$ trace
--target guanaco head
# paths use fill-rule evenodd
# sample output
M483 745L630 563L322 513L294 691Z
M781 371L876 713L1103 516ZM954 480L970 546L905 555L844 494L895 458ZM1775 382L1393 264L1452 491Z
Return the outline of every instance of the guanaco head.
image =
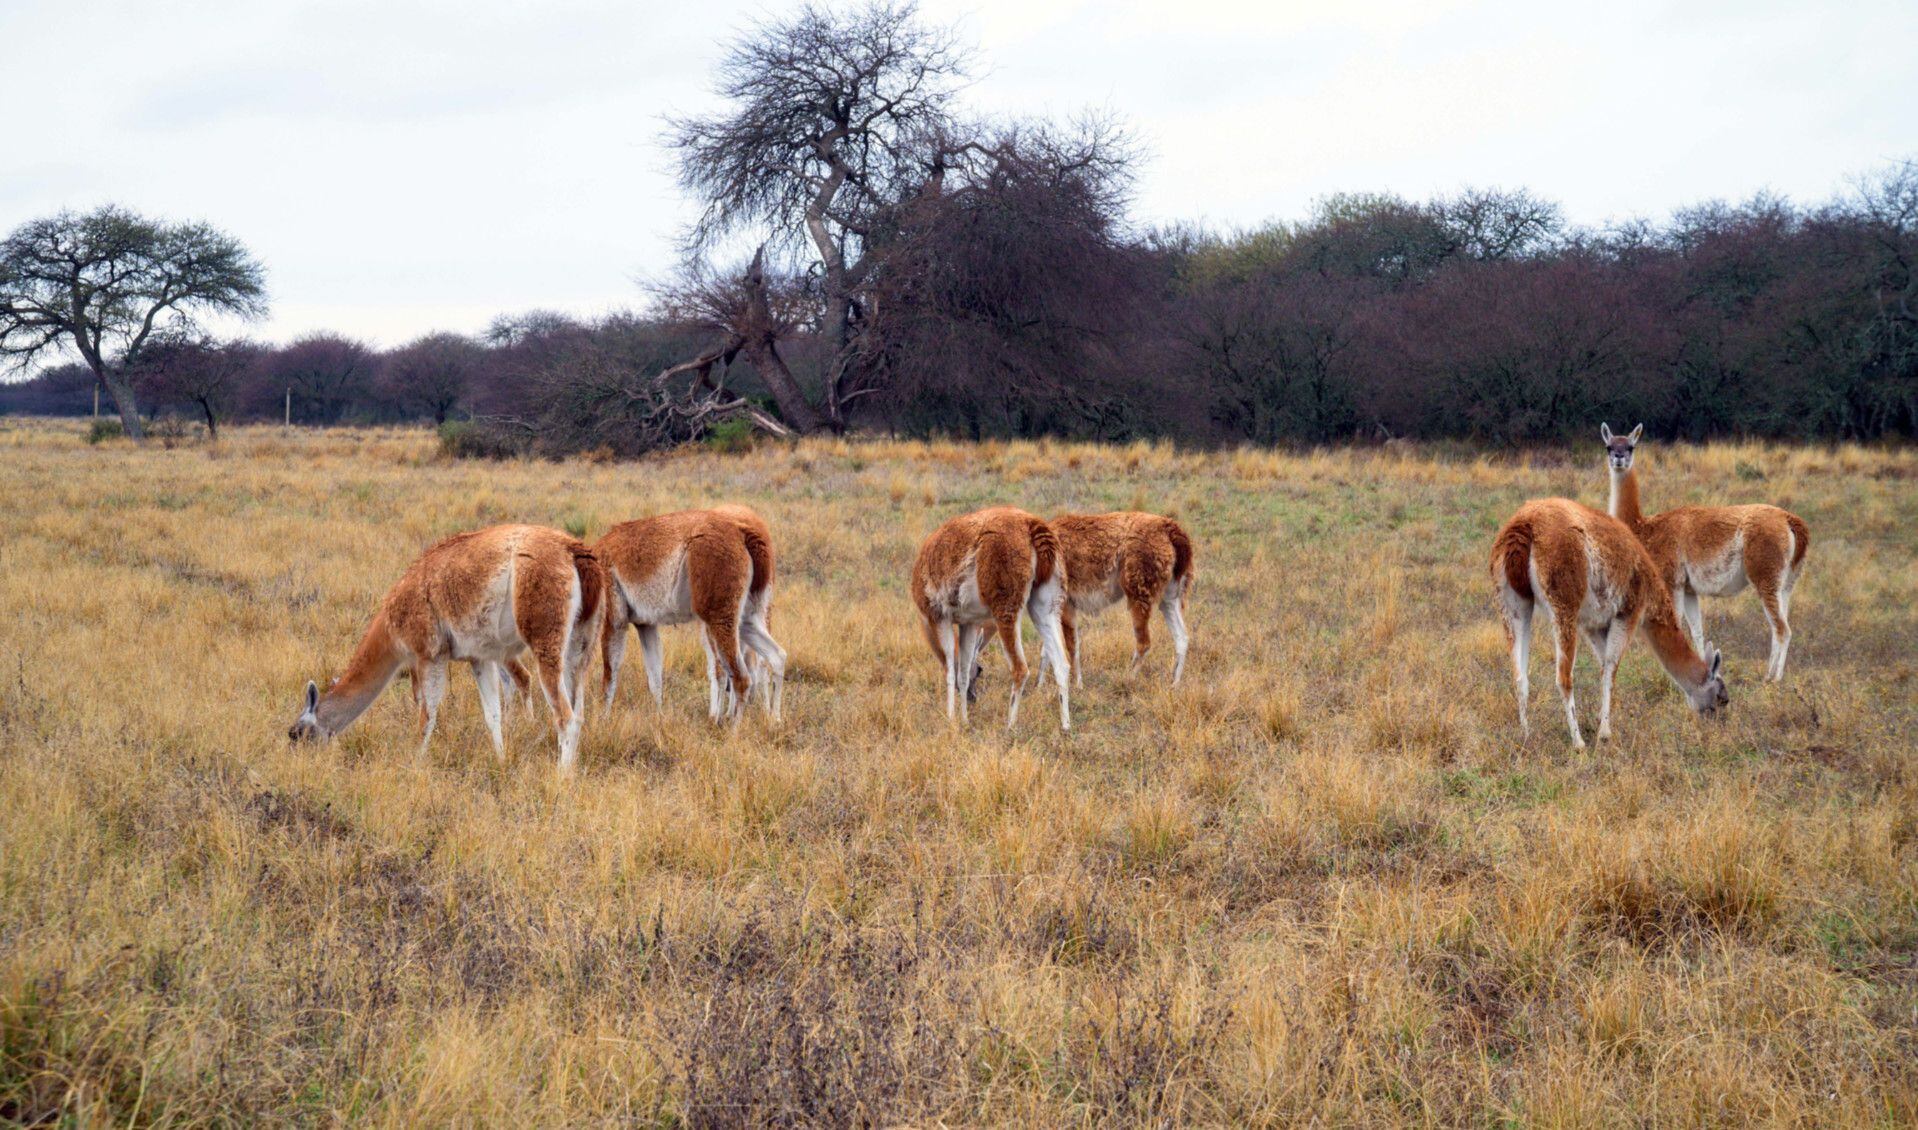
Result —
M1643 433L1643 423L1638 424L1627 436L1615 436L1607 423L1601 423L1601 437L1607 448L1609 465L1613 471L1622 473L1631 469L1635 446Z
M1698 687L1686 693L1693 709L1702 717L1709 718L1728 705L1729 697L1722 675L1722 653L1714 646L1707 644L1705 649L1709 666L1707 679Z
M309 681L306 690L302 711L287 733L291 742L306 742L323 741L331 737L317 717L319 694L316 683Z

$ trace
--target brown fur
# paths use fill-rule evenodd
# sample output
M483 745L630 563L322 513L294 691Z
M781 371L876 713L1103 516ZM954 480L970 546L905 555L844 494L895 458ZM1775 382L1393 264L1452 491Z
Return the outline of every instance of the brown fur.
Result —
M506 662L504 666L514 685L517 692L521 694L529 693L532 685L531 676L521 659L515 658Z
M1782 680L1785 655L1790 641L1789 602L1809 548L1809 528L1801 518L1781 508L1765 504L1679 507L1648 517L1641 510L1634 441L1614 438L1607 446L1629 462L1621 472L1613 466L1611 512L1635 532L1651 555L1683 621L1688 618L1695 647L1702 642L1702 614L1697 606L1700 595L1730 595L1747 582L1758 595L1773 634L1772 653L1766 677Z
M1054 532L1047 523L1033 516L1027 525L1034 554L1034 560L1032 580L1034 584L1042 583L1052 578L1059 547Z
M1061 514L1049 522L1064 549L1067 563L1067 601L1062 624L1065 648L1073 673L1079 676L1076 619L1123 600L1128 606L1135 632L1135 666L1151 647L1149 621L1155 605L1168 617L1179 615L1181 624L1175 626L1175 642L1182 650L1175 664L1175 681L1183 666L1183 607L1194 576L1192 546L1186 531L1173 519L1143 512L1114 512L1099 514Z
M1496 534L1490 562L1514 659L1523 722L1526 679L1524 659L1529 645L1530 617L1535 600L1546 602L1554 622L1557 681L1572 725L1574 743L1582 745L1572 708L1572 674L1581 630L1602 664L1600 737L1609 736L1609 702L1616 661L1642 620L1654 654L1698 709L1715 710L1723 698L1710 661L1699 655L1680 628L1670 596L1648 551L1622 522L1568 499L1544 499L1526 503ZM1580 617L1596 610L1602 622L1583 622Z
M1794 550L1791 564L1795 570L1803 564L1808 551L1810 538L1808 526L1797 514L1785 511L1786 521L1793 535Z
M1533 543L1533 527L1530 521L1521 522L1516 517L1503 526L1495 538L1492 555L1494 572L1503 569L1506 583L1514 593L1525 600L1535 600L1535 595L1528 572Z
M1182 582L1184 594L1189 596L1196 579L1193 548L1189 536L1182 526L1168 518L1166 532L1174 551L1173 578Z
M574 549L573 558L575 571L580 587L581 608L579 615L582 620L593 617L598 610L605 585L604 572L597 558L588 548L581 544Z
M428 548L391 587L343 673L292 730L294 737L330 737L352 723L402 668L410 672L424 746L433 728L447 661L472 662L477 679L491 678L484 668L496 662L523 691L530 680L516 655L531 650L566 758L569 730L576 734L579 639L597 636L602 612L600 566L586 546L560 531L533 526L505 525L454 535ZM517 638L499 641L491 602L500 599L499 585L510 572L506 598Z
M951 680L951 666L964 658L947 650L945 627L953 625L955 646L978 624L990 622L996 630L1010 664L1013 718L1029 672L1018 633L1019 616L1055 576L1069 587L1071 563L1061 558L1058 540L1045 521L1017 508L996 507L953 518L928 535L917 553L911 576L912 595L921 617L924 637ZM976 662L970 670L957 672L957 694L971 698L977 671ZM975 582L982 617L960 608L967 584ZM1062 698L1062 724L1070 726ZM1043 639L1047 626L1040 624Z
M753 572L749 591L757 595L771 587L775 576L775 564L770 529L758 513L741 504L722 504L711 509L711 513L735 522L739 527L751 561Z
M1662 574L1675 586L1683 580L1683 570L1693 565L1729 556L1741 534L1748 581L1758 586L1762 577L1773 578L1788 564L1804 560L1793 533L1805 523L1778 507L1762 504L1715 507L1689 506L1669 510L1640 521L1634 528L1659 563Z
M757 513L744 506L726 505L708 510L682 511L619 524L607 532L593 547L618 583L614 584L615 600L602 634L602 672L610 704L623 651L624 630L629 624L641 630L643 642L658 625L634 599L640 589L660 583L676 565L683 569L693 616L703 626L707 641L734 696L734 718L753 679L742 654L741 637L746 619L757 616L762 623L769 609L775 565L770 529ZM783 655L781 651L775 677L783 678Z

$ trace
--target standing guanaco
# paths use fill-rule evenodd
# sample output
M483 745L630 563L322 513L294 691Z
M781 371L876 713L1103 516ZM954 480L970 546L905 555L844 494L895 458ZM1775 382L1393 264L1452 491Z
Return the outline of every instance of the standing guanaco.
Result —
M1772 632L1766 680L1782 681L1792 634L1789 619L1792 592L1804 568L1810 538L1807 524L1796 515L1773 505L1683 506L1648 517L1641 512L1634 455L1643 430L1642 422L1625 436L1614 435L1607 424L1600 425L1610 478L1609 512L1637 535L1650 553L1696 648L1705 645L1700 596L1732 596L1749 584L1758 594Z

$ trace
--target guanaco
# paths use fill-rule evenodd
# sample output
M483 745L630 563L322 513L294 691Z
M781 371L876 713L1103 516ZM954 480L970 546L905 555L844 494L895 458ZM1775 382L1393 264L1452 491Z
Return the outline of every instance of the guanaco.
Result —
M978 653L995 626L1010 663L1011 686L1008 728L1015 724L1028 673L1018 626L1022 608L1030 616L1040 636L1042 656L1051 665L1059 691L1061 730L1070 731L1069 683L1061 623L1068 571L1052 529L1038 517L1016 508L996 507L953 518L931 533L920 546L912 571L911 588L926 640L943 668L947 715L965 725L979 675Z
M1732 596L1749 584L1757 592L1769 624L1771 639L1766 680L1782 681L1792 634L1789 619L1792 592L1803 570L1809 544L1809 527L1800 517L1781 508L1764 504L1680 507L1648 517L1642 513L1633 456L1644 427L1641 423L1625 436L1613 435L1608 423L1601 425L1610 479L1609 513L1624 523L1640 538L1652 557L1696 648L1703 648L1704 634L1700 596Z
M1706 646L1704 658L1678 625L1672 601L1647 550L1621 521L1570 500L1555 498L1527 502L1500 530L1492 546L1491 572L1512 657L1521 731L1527 734L1528 665L1532 614L1542 600L1553 622L1557 680L1574 748L1584 748L1574 702L1572 678L1578 635L1582 633L1601 667L1598 741L1611 739L1611 699L1617 664L1642 619L1655 656L1698 714L1708 717L1728 703L1719 650Z
M774 554L769 528L756 512L744 506L727 505L711 509L682 511L618 524L593 546L613 581L602 645L605 704L610 707L615 695L629 624L639 635L649 688L657 708L663 708L663 658L658 628L698 620L707 660L710 719L738 722L756 681L767 689L762 702L775 722L782 717L786 653L767 628L774 576ZM741 643L757 661L750 667L741 652ZM755 678L755 668L762 666L765 674Z
M430 547L404 572L385 597L344 672L322 693L309 681L302 711L288 733L292 741L330 740L360 716L401 670L408 670L419 715L420 754L423 758L433 734L451 660L471 664L496 757L504 758L501 712L501 678L507 674L520 686L526 674L516 658L530 649L538 667L540 685L553 717L562 776L572 772L577 759L586 656L601 630L606 582L599 561L584 544L560 531L528 525L502 525L450 536Z
M1179 684L1189 648L1183 609L1194 579L1192 545L1185 529L1175 520L1155 514L1127 511L1098 514L1063 514L1048 520L1066 560L1067 593L1061 621L1064 647L1078 686L1084 687L1076 622L1080 616L1091 616L1124 599L1129 609L1135 634L1134 669L1142 662L1151 645L1149 622L1153 607L1158 607L1172 636L1174 656L1170 682ZM1039 675L1043 681L1046 659L1042 652Z

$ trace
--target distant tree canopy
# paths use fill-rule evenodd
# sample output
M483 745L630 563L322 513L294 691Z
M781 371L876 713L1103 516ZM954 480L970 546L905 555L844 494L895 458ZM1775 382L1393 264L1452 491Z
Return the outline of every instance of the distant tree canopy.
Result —
M754 360L786 419L801 431L844 426L848 398L866 391L846 388L865 288L872 272L867 240L878 217L924 186L954 124L952 105L969 62L951 33L922 24L911 4L877 1L840 12L806 3L792 18L765 22L736 39L721 61L716 87L727 107L713 115L671 121L669 142L680 152L679 182L704 205L688 241L696 252L710 251L725 238L747 230L807 261L826 355L816 406L763 348ZM751 319L754 295L741 293L739 318ZM766 279L763 270L741 278Z
M266 311L263 269L235 239L202 223L162 223L110 205L87 213L64 212L20 226L0 244L0 357L21 366L50 353L72 351L112 395L128 436L143 435L135 388L127 367L157 334L191 332L197 316L214 312L252 318Z
M1635 222L1599 232L1570 228L1553 206L1526 193L1474 192L1418 205L1388 196L1332 198L1308 221L1232 235L1187 234L1167 250L1180 265L1172 320L1184 360L1175 370L1208 385L1221 438L1322 441L1366 433L1529 441L1582 433L1595 418L1631 416L1665 435L1912 436L1918 428L1918 164L1907 160L1859 183L1849 196L1807 209L1763 195L1741 206L1716 203L1682 210L1666 225Z
M445 423L465 402L483 361L482 349L469 339L451 333L434 333L384 356L378 366L382 397L407 415L429 417L436 425Z
M877 396L866 415L912 431L944 430L964 435L1135 431L1166 409L1145 359L1151 356L1156 295L1164 285L1160 263L1129 239L1122 220L1131 158L1117 132L1095 120L1058 132L1042 125L1012 126L981 134L966 148L940 158L938 188L916 193L882 215L869 238L875 263L864 297L867 310L846 365Z
M881 0L841 11L806 5L792 18L764 23L733 42L721 64L718 87L726 106L711 116L673 120L669 140L679 153L680 181L704 206L687 243L699 257L747 234L764 245L745 271L719 269L698 258L665 293L667 311L697 311L722 357L745 356L788 425L799 431L846 428L882 403L927 414L944 404L978 430L981 416L1014 428L1121 412L1106 392L1083 380L1112 349L1116 320L1144 280L1122 235L1131 156L1123 132L1099 118L1063 127L1041 122L984 123L964 117L957 99L972 62L951 31L923 23L912 3ZM793 372L781 347L804 333L818 362L809 382Z
M151 402L191 406L202 417L210 435L217 437L219 423L233 414L247 374L259 363L261 349L247 342L224 342L178 332L151 339L129 363L129 373L141 394Z

